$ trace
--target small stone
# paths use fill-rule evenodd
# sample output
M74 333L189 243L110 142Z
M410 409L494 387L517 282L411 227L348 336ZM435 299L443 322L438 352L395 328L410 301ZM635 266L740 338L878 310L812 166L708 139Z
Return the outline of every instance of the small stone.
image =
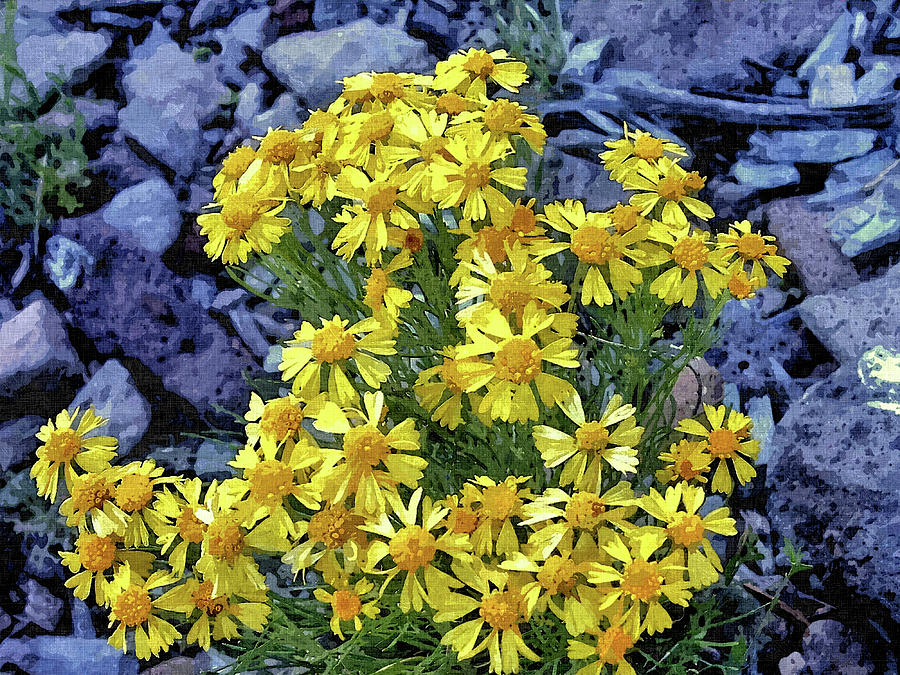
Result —
M69 289L75 284L83 273L92 274L94 269L95 260L88 250L79 244L61 235L54 235L47 241L47 253L44 259L44 268L51 281L62 291Z
M809 671L805 671L806 663L801 653L799 652L793 652L779 661L779 675L805 675L803 674Z
M34 453L41 443L35 436L47 419L34 415L29 415L0 425L0 470L7 471L27 461L34 461Z
M224 83L242 85L247 81L247 76L239 67L248 59L248 53L259 53L274 36L273 32L269 30L271 9L266 6L244 12L236 18L225 28L217 29L212 32L213 39L217 41L221 47L221 52L210 59L219 75L219 80ZM223 5L219 0L215 0L216 4Z
M900 73L895 62L875 61L863 75L855 83L857 95L860 103L870 103L879 101L895 92L894 85Z
M830 675L835 672L844 675L869 675L874 672L874 667L864 647L852 635L850 630L838 621L831 619L810 622L808 633L803 637L804 657L810 675Z
M53 595L43 586L32 579L28 579L25 583L24 587L26 599L26 604L22 615L17 616L19 620L28 621L35 624L46 631L53 631L61 618L63 607L63 601Z
M92 639L97 637L95 629L92 622L90 609L85 602L75 597L70 595L69 599L72 619L73 637L83 639Z
M214 302L217 290L214 278L206 275L198 275L191 278L191 299L198 303L204 309L209 309Z
M117 359L110 359L95 373L88 382L76 395L69 407L71 413L77 406L83 411L92 405L97 415L109 419L109 423L98 430L96 434L113 436L119 440L119 455L126 455L140 441L150 424L151 411L148 403L138 390L129 371Z
M298 105L296 99L286 92L278 97L272 107L264 112L254 116L250 124L250 132L254 135L263 135L270 129L281 127L290 130L300 127L300 114L303 109Z
M869 406L891 411L900 415L900 352L887 349L879 345L863 353L858 361L857 372L863 385L872 393L872 400L868 401Z
M749 156L766 162L777 163L833 163L864 155L872 149L877 138L876 131L861 129L842 129L840 130L823 130L801 131L784 130L769 132L756 131L749 137L750 147Z
M819 66L824 65L841 64L844 60L850 46L850 36L853 29L855 18L850 12L845 11L840 13L825 35L810 55L798 69L797 74L800 80L809 80L814 77Z
M810 107L830 108L856 105L858 101L855 89L854 70L852 64L838 64L817 66L815 79L810 84L809 101Z
M776 96L795 97L801 96L803 92L802 86L800 82L797 78L787 75L783 75L775 81L773 88L773 92Z
M835 214L826 224L833 238L841 247L841 252L848 257L854 257L863 253L874 250L900 239L900 213L897 200L900 196L900 176L895 175L884 180L876 189L872 195L851 205Z
M758 190L775 188L799 183L801 178L798 169L792 164L773 164L761 163L746 159L740 159L732 166L731 173L741 184Z
M898 165L898 159L894 151L888 147L871 153L839 163L834 166L825 182L825 190L809 197L807 201L810 205L827 204L840 207L846 205L848 197L865 196L865 191L871 189L870 185L883 173Z
M42 96L54 86L49 75L60 75L65 82L78 73L87 71L111 45L111 38L104 33L97 32L72 31L66 34L45 35L28 37L19 44L16 50L18 63L28 79Z
M121 192L102 210L102 217L105 223L122 232L148 250L157 253L162 253L172 245L178 237L181 226L180 205L173 190L164 180L156 178L144 181Z

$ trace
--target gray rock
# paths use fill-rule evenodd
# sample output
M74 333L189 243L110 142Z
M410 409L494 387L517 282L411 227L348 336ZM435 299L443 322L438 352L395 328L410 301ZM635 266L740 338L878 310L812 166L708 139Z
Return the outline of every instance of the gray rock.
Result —
M109 423L101 429L99 433L116 437L119 442L119 454L126 455L140 441L149 426L152 411L147 401L139 392L130 373L118 360L111 359L96 371L85 386L79 390L69 407L70 413L79 406L83 411L92 405L98 415L108 419Z
M139 18L118 12L112 12L104 10L95 10L91 12L91 23L96 25L107 26L118 28L135 29L139 28L152 19L148 17Z
M114 101L106 100L94 101L87 99L76 99L75 108L82 116L85 129L90 130L96 129L102 126L113 127L117 124L117 118L118 108ZM38 119L40 123L51 125L63 128L73 126L77 120L75 114L63 109L55 109Z
M39 376L43 378L53 378L62 374L69 376L84 372L83 366L69 341L62 319L46 299L38 297L14 316L0 324L0 397L10 396Z
M47 631L53 631L61 618L63 607L63 601L53 595L43 586L32 579L28 579L25 583L24 587L26 602L23 613L15 618L23 621L33 623Z
M191 175L196 165L204 160L207 150L201 134L201 125L210 119L219 109L219 105L228 95L228 89L216 80L213 65L196 61L165 34L164 29L157 25L145 43L135 50L131 60L125 65L123 83L128 103L119 113L120 126L125 135L137 141L159 160L183 176Z
M854 80L855 74L853 64L837 64L835 65L822 65L817 67L815 77L810 84L809 95L809 106L815 108L832 108L856 105L858 101Z
M33 461L33 454L41 443L35 436L47 419L34 415L29 415L0 425L0 470L7 471L29 460Z
M829 675L833 673L844 675L870 675L875 669L864 646L853 638L851 631L838 621L831 619L810 622L808 633L803 638L803 650L807 671L811 675Z
M214 278L206 275L198 275L191 278L190 296L193 301L198 303L204 309L210 309L216 296L217 290Z
M900 414L900 353L886 349L881 346L876 346L862 354L857 365L857 373L863 385L871 392L872 400L868 404L873 407L877 407Z
M775 424L771 399L766 395L761 397L750 398L746 405L746 414L752 418L754 422L751 437L759 442L760 451L756 461L757 466L767 464L771 455L771 442Z
M424 0L417 3L407 23L407 29L417 34L424 34L430 42L440 43L445 50L449 51L456 46L455 41L456 33L453 29L456 23L451 17L452 13L456 11L458 7L456 0L444 0L440 3L433 0Z
M104 222L134 240L150 252L161 253L171 246L177 238L181 227L180 205L171 187L163 179L155 178L141 182L120 192L102 211L102 217Z
M775 81L773 88L773 92L776 96L793 97L801 96L804 91L800 82L797 78L787 75L783 75Z
M245 129L249 130L253 124L253 119L259 112L262 106L263 98L263 93L260 85L255 82L249 82L240 92L234 115L235 121L239 123Z
M97 637L92 621L90 609L85 602L71 595L69 599L72 621L73 637L80 639L92 639Z
M86 72L111 45L111 38L104 33L94 32L72 31L65 34L31 36L21 41L16 50L18 62L28 79L36 88L39 94L44 95L53 85L49 75L60 75L63 81L69 80L73 75Z
M87 672L116 674L121 675L137 675L139 668L137 659L132 654L126 655L109 645L106 639L86 639L49 635L32 638L8 639L0 642L0 664L13 664L31 675L83 675Z
M231 476L231 470L226 463L232 460L236 449L226 443L210 441L203 441L197 451L193 469L197 476L205 480L210 480L214 478L226 478Z
M192 30L203 24L219 19L227 19L238 11L246 9L249 5L253 4L253 0L239 0L226 3L219 2L219 0L198 0L193 10L189 19L189 26Z
M800 183L800 173L793 164L773 164L756 162L749 159L740 159L732 166L731 175L735 177L741 185L758 190L774 188Z
M291 95L286 93L279 96L272 107L264 112L254 116L250 123L250 130L252 135L263 135L271 128L282 127L286 129L296 129L301 125L300 113L306 111L298 105L296 99Z
M751 147L748 156L761 160L774 163L784 162L823 163L832 163L863 155L873 148L877 135L875 131L860 129L843 129L838 130L753 132L749 140Z
M111 187L121 190L148 179L159 177L159 172L153 169L137 156L134 152L124 141L119 142L113 142L103 148L98 159L89 161L87 169L98 174L102 174Z
M868 103L877 102L894 93L894 84L900 73L896 61L874 61L867 71L855 83L857 96L860 103Z
M628 197L619 184L609 180L608 174L600 164L576 155L557 147L555 139L549 139L544 151L542 178L541 185L535 186L533 191L541 201L563 200L571 198L583 200L588 210L597 211L613 207L618 202L627 203ZM536 180L535 173L530 171L530 180Z
M51 280L60 290L64 291L74 285L83 273L91 274L94 270L95 260L88 250L79 244L61 235L54 235L47 241L47 253L44 259L44 269Z
M824 226L834 211L814 211L809 208L804 197L798 197L770 202L764 210L770 233L776 236L780 252L791 260L807 291L811 293L824 293L837 288L845 288L856 284L860 281L857 271L832 240Z
M259 52L266 46L271 31L266 32L272 8L265 6L258 9L248 11L235 18L227 27L212 31L212 36L222 47L222 51L211 59L222 83L244 84L248 76L240 69L240 65L246 60L249 52Z
M884 245L900 239L900 182L900 174L896 173L880 183L871 196L856 202L840 211L825 224L834 241L839 244L844 255L851 257L879 248Z
M810 55L797 70L797 76L802 80L810 80L814 78L818 67L824 65L842 64L850 46L850 36L855 21L854 17L850 12L844 11L839 14L832 24L828 31Z
M579 43L573 46L562 69L562 74L572 79L588 83L594 83L602 72L612 48L609 37L601 37L593 40Z
M405 7L407 3L401 0L316 0L312 17L314 25L318 31L328 30L357 20L366 17L380 24L392 22L399 11Z
M824 581L830 579L866 598L882 603L897 621L900 616L900 598L896 593L896 580L900 575L900 531L896 526L896 515L900 506L900 486L895 479L900 466L900 415L868 405L870 392L861 385L854 367L845 367L808 389L802 398L793 404L775 428L772 458L768 466L766 482L771 491L766 512L772 520L774 529L801 545L809 555L808 561L823 567ZM840 668L818 672L846 672Z
M836 205L847 204L847 198L861 196L868 186L883 172L890 169L897 161L897 157L893 149L885 148L857 158L838 163L834 166L825 182L825 188L823 192L810 196L807 201L812 205L824 204Z
M340 93L342 87L336 82L344 77L367 71L422 72L428 70L434 62L423 41L413 39L399 28L379 25L370 19L363 19L346 25L315 33L304 33L282 37L263 51L263 63L310 108L325 105ZM371 45L378 45L379 49L372 49Z
M800 652L793 652L779 661L779 675L804 675L805 673L806 662Z
M892 267L883 277L862 283L845 290L837 290L830 293L806 298L799 306L799 313L804 322L822 343L842 364L855 370L862 354L873 347L881 346L894 351L900 350L900 265Z

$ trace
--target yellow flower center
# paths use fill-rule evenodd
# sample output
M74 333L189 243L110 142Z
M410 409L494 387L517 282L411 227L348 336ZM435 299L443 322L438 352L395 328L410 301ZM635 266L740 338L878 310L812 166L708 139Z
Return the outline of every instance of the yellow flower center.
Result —
M329 323L322 328L315 331L312 342L311 348L314 358L321 363L332 363L347 359L354 354L356 341L353 335L344 329L340 323Z
M520 235L525 235L534 232L536 225L536 216L532 208L522 204L517 203L514 208L510 225L510 229Z
M262 140L260 144L259 153L263 161L271 163L287 163L294 159L299 147L301 139L298 133L285 130L272 130Z
M447 114L451 117L459 114L467 109L467 103L463 97L454 93L446 93L438 97L435 106L437 114Z
M697 191L701 189L705 186L705 178L701 177L698 172L693 171L686 174L681 180L685 188L690 191Z
M209 525L207 534L208 538L208 548L210 555L225 561L229 564L233 564L243 551L244 547L244 536L239 525L229 520L225 520L221 522L215 521Z
M760 234L754 233L747 233L740 236L737 245L738 254L745 260L757 260L762 258L767 252L766 243L764 239Z
M324 543L331 550L340 548L345 544L358 532L357 527L362 523L363 519L354 515L341 505L336 505L317 512L310 519L306 535L312 540Z
M681 478L686 481L690 481L704 473L704 470L699 470L694 467L693 461L689 458L684 458L677 462L675 466Z
M635 141L633 153L636 157L647 160L657 160L663 157L663 143L661 140L648 135L642 135Z
M250 196L246 196L238 193L228 198L222 207L221 216L229 230L226 236L231 239L239 238L248 232L259 218L259 204Z
M116 616L125 626L134 627L141 625L148 620L151 614L152 607L150 595L143 587L132 584L129 588L120 593L115 602L114 609Z
M244 174L256 157L256 152L250 146L240 146L228 155L223 161L223 172L225 176L233 180L237 180Z
M610 437L609 431L601 422L595 421L590 421L579 427L576 431L576 440L579 451L595 452L605 450L609 443Z
M741 300L754 296L755 284L751 282L744 272L734 272L731 276L728 282L728 288L732 295L737 299Z
M663 177L657 185L657 193L663 198L670 201L678 201L686 195L684 182L679 178L671 177Z
M695 514L689 514L682 512L677 512L672 521L666 529L666 533L673 542L678 545L688 547L700 543L704 537L705 531L702 518Z
M95 572L101 572L110 568L113 564L116 552L116 546L111 537L102 537L95 534L86 533L80 540L78 546L78 552L79 560L85 569Z
M501 521L506 520L521 506L522 502L517 493L516 487L507 483L501 483L495 486L489 486L483 490L481 501L481 512L490 519Z
M181 537L184 541L192 543L201 543L207 528L206 524L197 518L193 509L189 507L185 507L176 519L176 523Z
M394 207L397 198L398 190L396 186L383 182L374 182L367 191L366 208L373 219L379 215L388 213Z
M373 114L362 124L360 132L360 138L361 144L376 142L384 139L388 137L392 131L394 126L394 120L391 114L387 112Z
M448 517L448 522L451 526L451 530L456 534L470 534L476 530L480 521L480 517L475 511L468 507L454 507L451 511Z
M414 572L420 568L427 567L433 559L437 550L435 538L431 533L416 525L411 525L403 528L393 537L389 545L389 553L399 569L409 572Z
M481 162L476 160L464 164L458 177L464 184L467 194L485 187L489 184L491 176L491 169L489 163Z
M576 564L573 560L558 555L554 555L547 559L537 575L537 579L541 586L547 590L550 595L560 593L566 596L570 595L577 582L576 575Z
M93 509L100 509L106 501L112 498L115 493L113 485L102 476L95 474L86 474L74 483L71 497L75 511L86 513Z
M510 589L511 590L494 592L483 599L479 611L481 618L495 630L511 630L515 628L522 617L521 609L523 604L523 599L519 591Z
M471 73L477 77L484 79L493 74L495 66L495 61L486 50L476 50L468 56L462 67L465 71Z
M424 236L419 228L411 228L406 231L406 233L403 244L403 248L413 253L417 252L421 249L424 242Z
M342 165L327 155L319 155L315 160L316 171L321 179L338 175L342 169Z
M369 89L370 94L376 99L386 104L391 102L396 99L401 97L402 93L403 81L396 73L378 73L372 76L372 83Z
M278 460L266 460L261 462L255 467L248 469L251 498L258 503L273 508L281 504L284 497L290 493L293 487L293 471L288 465Z
M625 567L621 584L623 590L637 600L647 602L654 600L660 596L663 579L659 572L658 563L639 560L635 560Z
M449 390L454 394L461 394L468 384L468 380L459 370L459 364L461 361L445 357L440 368L440 375ZM471 361L474 359L465 359L462 361Z
M484 117L484 122L489 131L500 134L515 131L521 126L521 111L514 103L506 99L501 98L491 102L485 110Z
M631 230L637 225L640 209L633 205L626 205L619 203L613 210L611 217L618 233L622 234Z
M70 463L80 452L82 447L81 442L81 436L74 430L69 428L53 430L45 446L45 456L48 461L52 463Z
M608 664L615 665L619 664L623 659L627 650L631 648L634 644L634 638L625 631L619 626L612 626L598 636L598 640L596 651L600 665Z
M375 308L380 307L383 303L385 294L389 286L389 280L386 272L380 268L373 268L367 281L364 302L368 307Z
M223 596L212 597L213 587L212 581L204 581L199 584L197 590L191 594L192 600L197 608L204 612L209 616L213 617L217 616L228 607L227 598Z
M710 432L709 437L709 446L710 452L714 457L721 458L733 458L736 454L739 445L738 440L734 432L729 429L717 429Z
M386 437L374 427L366 425L352 428L344 435L343 446L348 461L364 466L373 467L377 465L390 455L390 449Z
M494 359L495 369L495 374L497 378L518 384L531 383L541 372L542 358L540 349L534 341L524 336L515 336L506 340L497 352Z
M499 264L507 261L507 255L504 243L508 241L512 244L516 238L515 233L504 227L495 225L481 228L475 235L475 245L478 249L486 252L490 257L494 264Z
M353 620L360 614L362 607L362 603L360 597L354 593L342 589L334 593L332 602L334 610L340 620L345 621Z
M137 473L124 475L116 489L115 502L122 510L128 513L133 513L142 509L149 504L153 495L153 484L149 476Z
M491 282L489 294L492 301L505 315L515 312L520 319L525 306L535 298L531 288L527 281L515 272L506 272L501 274Z
M585 225L571 234L571 249L581 262L598 265L603 265L614 259L622 258L622 253L618 248L616 238L604 228L593 225Z
M260 429L266 436L280 442L289 437L294 437L300 430L304 415L302 407L292 402L287 398L279 398L266 403L259 422Z
M676 264L690 272L695 272L701 269L708 262L709 256L709 251L704 241L698 237L690 236L677 242L674 246L671 254L671 258Z
M592 530L599 526L605 519L606 506L599 496L592 493L579 491L572 496L565 508L565 516L567 521L572 527L587 530Z

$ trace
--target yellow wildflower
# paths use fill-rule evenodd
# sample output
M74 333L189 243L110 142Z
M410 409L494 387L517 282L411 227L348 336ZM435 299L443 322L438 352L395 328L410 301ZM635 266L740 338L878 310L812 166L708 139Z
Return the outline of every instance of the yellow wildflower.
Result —
M457 355L458 345L445 347L437 355L443 359L441 363L421 371L418 375L413 390L419 400L420 405L426 410L433 411L431 419L452 431L462 423L462 396L473 380L489 371L491 366L476 355L459 359ZM469 403L475 411L481 399L469 392ZM433 381L436 376L439 381ZM447 392L450 396L445 398Z
M395 285L391 279L390 275L413 264L409 251L404 249L394 256L387 265L371 268L365 283L365 294L362 302L372 310L373 314L383 326L392 326L397 323L401 309L408 307L413 297L411 292Z
M365 578L359 580L351 587L347 586L336 589L333 593L328 592L321 588L314 589L314 596L321 602L332 605L332 617L329 624L333 633L342 640L346 639L340 626L342 622L353 622L354 628L357 632L362 629L361 615L371 619L377 616L380 611L374 599L364 603L364 596L370 593L374 587L373 583Z
M222 163L222 168L213 179L214 197L216 201L221 202L227 197L237 191L241 178L245 176L252 163L257 159L256 151L252 147L241 145L226 156Z
M224 264L233 265L246 262L251 251L267 253L271 252L273 244L277 243L291 226L291 220L277 216L285 206L285 200L266 191L257 191L242 190L225 197L220 212L199 215L197 221L201 228L200 233L210 239L203 248L212 261L221 257Z
M731 256L736 255L740 261L742 270L748 263L751 267L750 277L764 287L766 282L765 266L774 271L779 277L783 276L790 261L785 257L776 254L777 248L774 242L776 237L753 232L751 223L746 220L734 222L729 228L729 233L718 233L717 248L726 252Z
M174 478L163 478L163 467L157 467L154 460L146 460L142 462L134 462L124 467L118 479L115 489L114 498L115 506L127 515L126 527L122 535L126 547L148 546L151 542L151 533L164 523L164 518L151 505L156 495L154 488L159 484L173 482Z
M684 439L676 443L672 443L668 451L664 451L659 454L659 460L665 463L664 467L656 472L656 480L661 483L669 483L678 481L706 483L708 479L704 474L709 473L712 457L708 451L708 444L704 441L692 441Z
M672 234L670 242L671 250L669 259L676 264L660 274L650 285L650 291L670 305L681 303L687 307L693 305L696 299L698 287L698 273L701 277L710 296L716 298L726 286L725 270L727 266L726 253L722 251L710 250L708 242L709 232L701 230L684 230L677 234Z
M133 630L136 657L145 660L165 652L181 635L172 625L154 613L158 608L158 599L152 599L150 590L177 582L176 578L163 571L156 571L145 580L136 574L126 563L116 573L109 594L110 608L109 628L118 623L108 641L110 645L125 652L127 651L126 632Z
M112 534L124 534L128 521L128 515L116 506L113 500L116 494L115 483L123 471L123 467L113 466L100 472L84 474L75 478L69 496L60 506L60 513L66 517L66 526L84 528L90 523L93 531L102 536L108 536Z
M471 111L465 111L454 117L452 124L448 130L448 135L469 132L472 128L482 133L490 133L495 138L509 142L510 137L516 135L524 139L535 153L541 154L548 134L536 115L526 113L524 106L505 98L498 98L490 100L484 97L481 108Z
M158 495L155 510L167 519L162 523L156 525L157 544L161 549L160 554L168 554L168 561L174 573L179 576L184 573L189 549L199 550L208 526L197 514L206 508L208 503L219 488L218 482L214 481L207 487L205 499L201 499L202 482L198 477L193 479L179 481L174 484L177 495L165 489Z
M630 203L641 209L641 214L647 216L659 202L663 203L661 218L664 223L677 227L686 227L688 223L684 209L702 220L708 220L715 215L713 210L708 204L691 196L705 186L705 179L700 177L696 172L687 172L674 161L663 157L654 166L646 165L630 175L623 185L624 189L638 191L630 198Z
M484 49L470 49L450 55L446 61L438 62L435 69L436 74L431 86L434 88L463 93L467 98L476 99L486 94L486 82L489 80L510 91L517 92L519 86L527 81L527 67L525 63L513 60L505 50L500 49L488 52Z
M465 502L477 516L478 526L470 535L474 554L480 555L493 555L495 550L498 555L508 555L519 551L519 543L512 517L523 517L523 506L534 497L529 489L519 487L531 479L526 476L515 477L511 476L498 483L486 476L477 476L463 486L463 494Z
M652 134L638 130L630 131L625 123L623 138L615 141L608 141L604 144L611 149L598 155L603 161L605 169L611 173L610 179L620 183L624 182L640 169L646 169L655 166L657 162L666 156L682 157L687 155L686 149L669 140L656 138Z
M113 535L103 537L83 530L76 541L76 548L74 552L60 551L62 562L73 575L65 583L66 587L72 589L74 596L85 601L88 597L93 583L97 605L105 606L111 589L111 579L106 575L114 573L118 566L127 563L140 577L145 578L149 573L151 565L156 559L153 553L138 551L122 550L118 545L122 539Z

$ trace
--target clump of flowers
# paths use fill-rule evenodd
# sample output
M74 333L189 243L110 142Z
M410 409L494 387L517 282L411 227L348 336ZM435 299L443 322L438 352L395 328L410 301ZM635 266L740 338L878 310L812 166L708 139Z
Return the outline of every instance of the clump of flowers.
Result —
M304 322L282 349L274 397L250 396L244 436L231 463L235 475L221 482L166 475L151 461L115 465L115 439L89 435L106 421L86 410L78 427L65 411L41 430L35 476L40 494L55 500L60 468L69 494L60 508L79 533L75 552L62 552L75 593L110 609L111 643L146 659L182 640L208 649L213 641L234 641L243 631L266 632L269 618L292 616L318 602L305 616L342 640L402 616L422 616L415 630L432 632L434 654L448 649L483 672L515 673L556 653L581 663L578 674L634 673L644 645L671 628L683 609L724 573L715 540L737 534L728 506L705 507L711 492L727 495L753 478L757 447L750 418L723 405L707 405L698 419L667 420L664 404L682 367L709 347L715 320L727 300L746 297L789 264L771 239L742 221L716 237L693 220L710 221L715 213L698 196L706 179L680 165L687 152L674 142L629 129L601 157L612 178L634 193L629 203L596 213L575 199L540 205L523 194L527 176L519 157L542 150L547 135L538 118L505 97L526 81L525 66L501 51L469 50L437 65L434 77L405 73L365 73L344 79L344 92L325 110L315 110L298 130L277 129L229 154L213 182L216 201L200 220L210 257L230 265L251 261L271 271L281 282L270 301L301 312ZM271 592L259 562L277 558L315 586L312 598L286 598ZM677 352L659 344L660 326L677 317L676 304L694 310L690 329ZM308 210L318 210L326 224L320 234L309 227ZM578 375L593 366L600 381Z

